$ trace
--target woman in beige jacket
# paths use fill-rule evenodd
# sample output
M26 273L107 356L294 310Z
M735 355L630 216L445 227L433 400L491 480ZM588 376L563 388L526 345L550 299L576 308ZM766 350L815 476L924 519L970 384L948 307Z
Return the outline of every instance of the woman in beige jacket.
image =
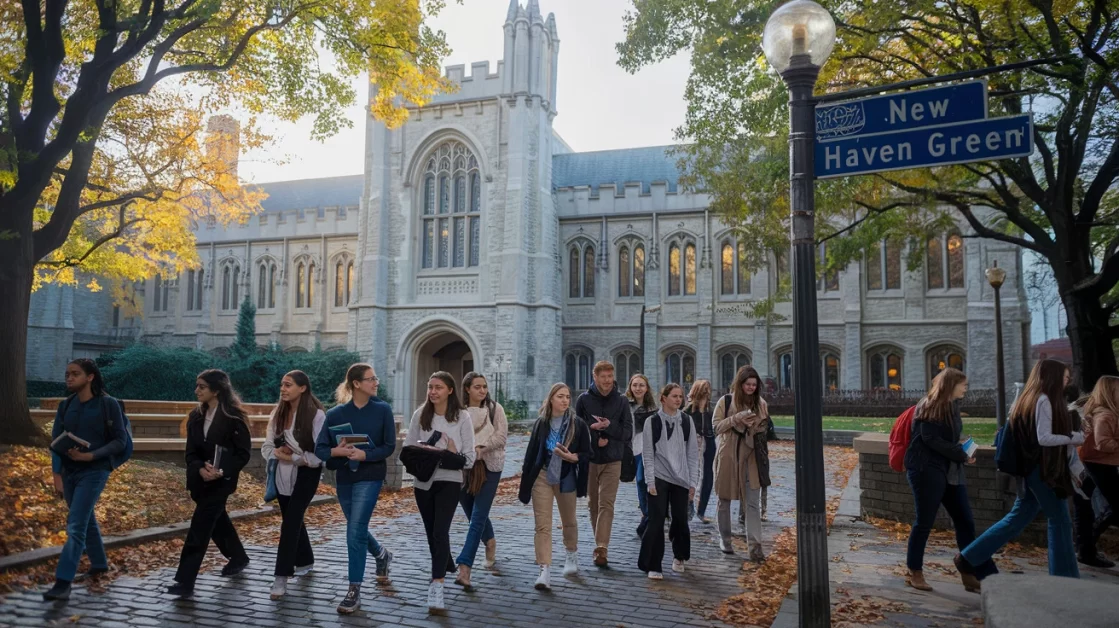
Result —
M769 485L769 464L767 448L758 444L758 438L764 439L768 418L767 406L760 394L760 377L755 369L745 365L737 373L730 393L721 398L714 409L713 422L717 440L714 468L714 491L718 498L717 520L720 537L720 548L724 553L732 554L731 535L730 502L739 499L747 513L746 524L750 560L760 562L764 560L761 542L760 494L762 487Z

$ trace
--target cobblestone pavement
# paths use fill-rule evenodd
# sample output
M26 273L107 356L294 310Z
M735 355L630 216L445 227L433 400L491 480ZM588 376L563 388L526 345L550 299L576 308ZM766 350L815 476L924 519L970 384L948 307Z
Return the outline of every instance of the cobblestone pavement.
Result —
M17 593L0 600L0 625L181 626L330 626L345 625L485 627L496 626L625 626L661 628L680 626L723 626L713 616L721 601L742 591L737 576L746 549L740 544L737 556L724 556L718 549L715 525L692 522L693 556L684 575L670 571L671 549L665 560L665 580L652 582L636 568L639 540L634 531L639 519L635 485L629 482L620 487L608 569L599 569L590 562L593 545L585 499L579 501L580 576L569 579L554 574L550 593L532 588L539 569L534 565L532 509L517 502L514 491L502 490L491 513L498 544L498 562L495 570L484 570L481 550L472 579L475 591L467 593L447 579L445 617L429 616L425 605L430 561L421 519L415 512L385 521L375 516L371 526L377 538L396 554L389 584L373 583L373 561L369 561L361 611L345 618L334 611L345 592L346 552L341 529L312 529L317 566L310 576L293 579L282 602L268 599L275 547L249 546L251 565L241 576L225 580L214 572L201 574L193 601L170 600L162 591L172 583L173 569L162 569L141 579L121 577L99 595L76 585L70 604L56 608L41 601L40 590ZM794 467L790 454L774 456L769 501L769 522L763 526L767 546L782 528L792 524ZM452 551L460 550L467 524L460 512L451 530ZM563 564L559 529L554 532L555 563ZM840 487L830 487L829 495L837 494Z

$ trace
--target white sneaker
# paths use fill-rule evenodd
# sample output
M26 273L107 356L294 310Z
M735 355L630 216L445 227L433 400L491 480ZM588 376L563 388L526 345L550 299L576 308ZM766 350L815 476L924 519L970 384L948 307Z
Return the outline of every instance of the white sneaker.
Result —
M672 565L672 571L679 573L685 573L685 568L684 562L678 559L674 559Z
M270 591L270 598L273 600L280 600L286 593L286 586L288 577L276 576Z
M563 572L563 576L570 576L575 575L578 571L578 556L577 551L567 551L566 560Z
M439 612L445 610L444 599L444 583L440 581L432 581L429 587L428 602L428 606L429 612Z
M726 540L720 539L719 544L720 550L725 554L731 555L735 553L732 546L730 542Z
M550 590L550 566L546 565L541 565L541 569L540 574L535 583L535 590Z
M663 580L663 575L661 572L651 571L648 574L648 578L652 580Z
M300 566L295 567L294 574L295 576L299 577L308 575L314 568L314 563L305 566L299 567Z

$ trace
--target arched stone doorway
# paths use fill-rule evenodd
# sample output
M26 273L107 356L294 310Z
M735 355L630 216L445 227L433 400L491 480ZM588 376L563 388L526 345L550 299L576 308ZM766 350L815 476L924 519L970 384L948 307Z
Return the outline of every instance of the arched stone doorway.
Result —
M446 319L429 319L417 323L402 341L397 354L396 385L394 404L395 410L404 414L405 425L409 421L413 412L425 402L428 378L436 371L447 371L459 384L466 373L481 365L477 341L470 333L456 322Z

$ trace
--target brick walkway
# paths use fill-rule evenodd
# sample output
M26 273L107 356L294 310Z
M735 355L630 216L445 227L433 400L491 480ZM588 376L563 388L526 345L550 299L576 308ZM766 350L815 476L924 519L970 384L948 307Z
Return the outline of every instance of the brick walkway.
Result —
M176 601L162 593L172 581L173 569L163 569L142 579L122 577L111 584L105 594L91 594L78 585L69 604L56 609L42 602L38 591L13 594L0 601L0 625L162 626L284 626L384 625L389 626L639 626L643 627L722 626L712 615L721 601L742 591L736 577L744 554L727 558L718 550L714 524L693 523L693 555L686 574L672 574L670 549L665 562L665 580L651 582L636 568L639 540L634 531L639 519L635 486L631 483L620 488L608 570L591 565L592 539L585 500L579 502L580 576L571 580L554 575L552 592L537 592L532 587L539 570L533 563L533 520L531 508L501 494L491 514L498 539L498 564L493 572L482 568L481 550L473 576L474 592L467 593L447 579L446 617L429 617L426 607L429 558L421 520L415 513L388 520L373 518L374 535L395 553L391 582L380 586L367 579L361 611L349 617L339 616L334 609L344 593L346 568L344 535L340 529L311 530L316 540L316 570L308 577L293 579L283 600L273 603L268 596L275 547L248 546L252 563L243 575L229 580L212 573L201 574L193 601ZM792 489L794 468L789 456L776 456L772 466L775 485L769 492L769 520L764 531L767 544L788 524L795 502ZM466 518L459 516L451 530L452 550L459 550L466 531ZM554 535L556 562L562 564L562 546L558 529ZM370 560L367 573L374 571Z

